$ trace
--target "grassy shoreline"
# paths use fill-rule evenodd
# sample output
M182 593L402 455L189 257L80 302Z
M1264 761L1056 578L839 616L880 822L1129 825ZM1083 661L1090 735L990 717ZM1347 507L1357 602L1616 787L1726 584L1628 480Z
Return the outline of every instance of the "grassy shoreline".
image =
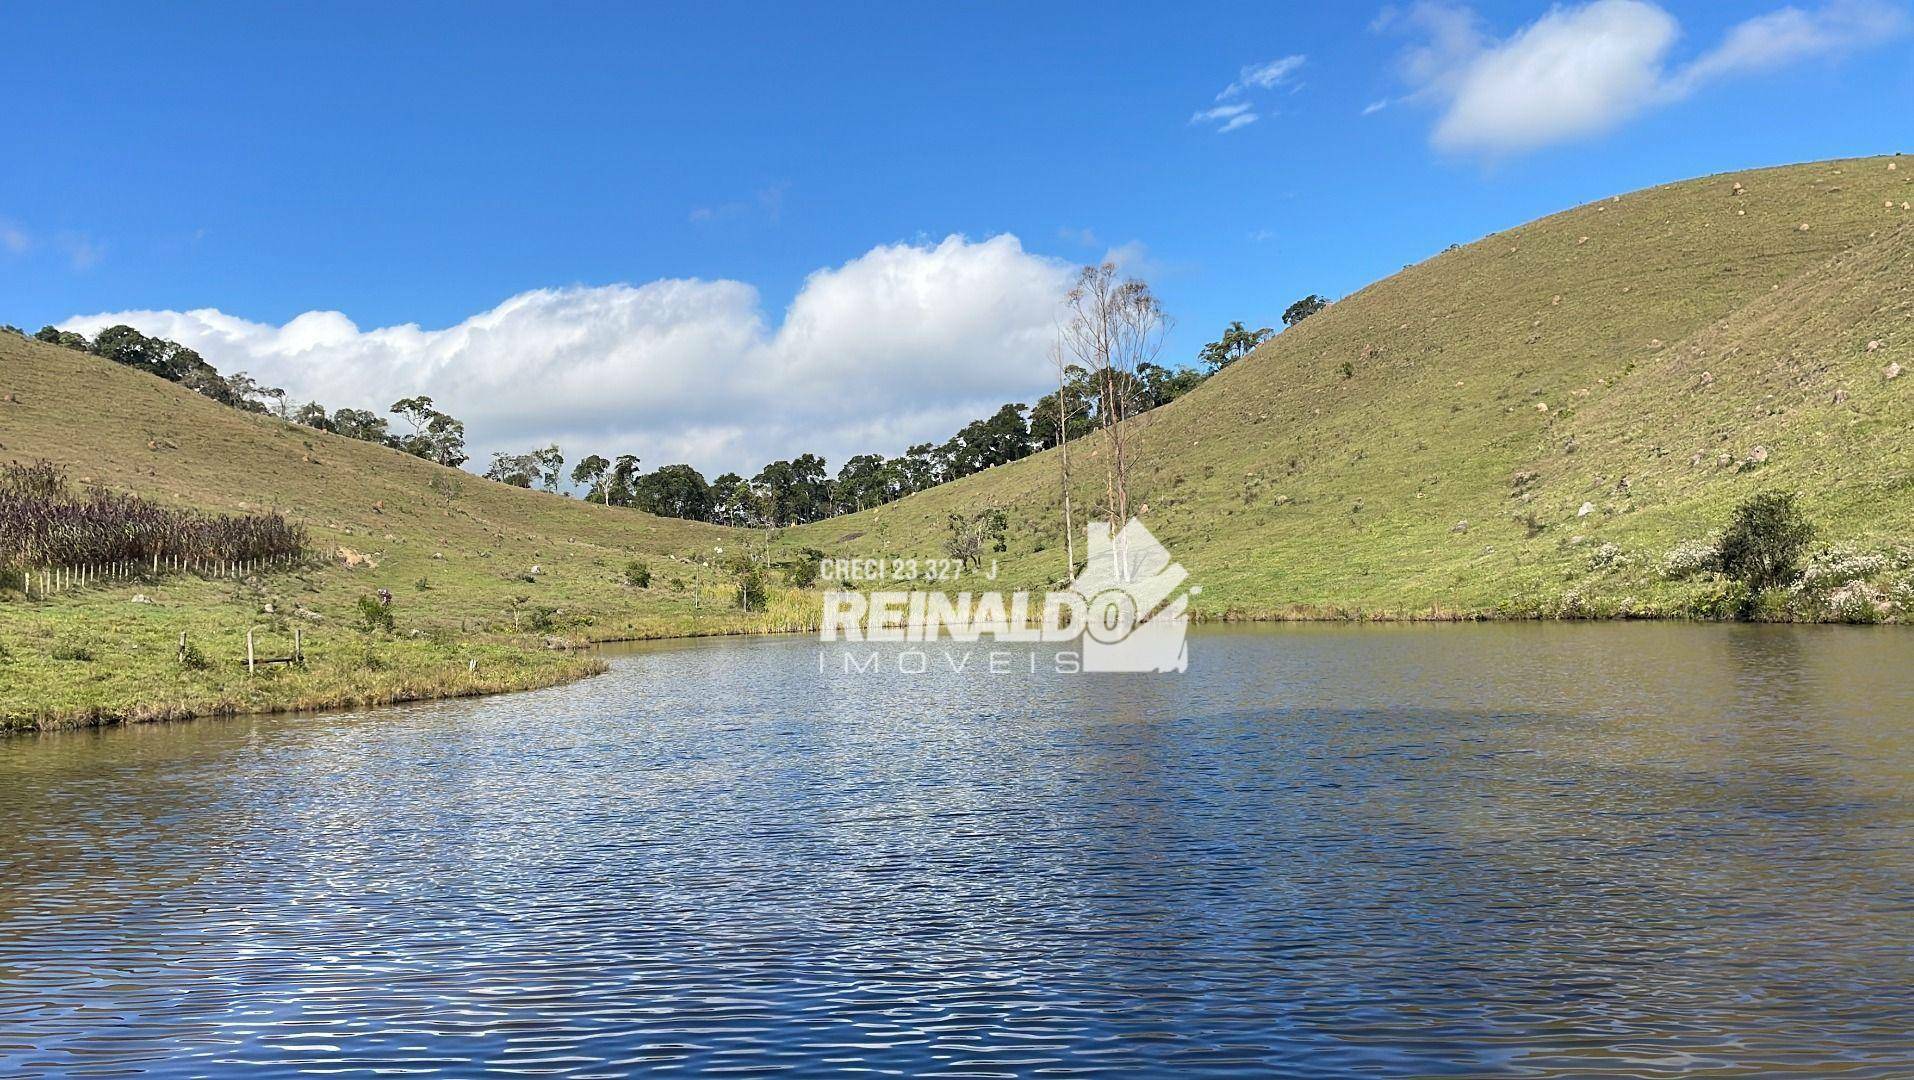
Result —
M362 658L328 656L318 671L309 670L288 678L278 671L248 679L244 692L213 690L169 694L162 692L128 702L45 706L36 710L0 706L0 736L208 718L324 712L426 701L497 695L549 688L590 678L610 670L608 663L588 650L603 645L813 632L816 624L775 627L728 625L583 639L556 651L519 643L455 643L461 658L485 655L484 670L440 658L402 658L391 654L413 642L390 642L384 659L367 669ZM1729 622L1738 620L1701 618L1690 614L1634 610L1571 615L1513 611L1433 609L1429 610L1381 609L1297 604L1260 612L1194 612L1190 621L1196 625L1309 623L1432 624L1536 622ZM1743 621L1842 626L1846 619L1794 617L1760 617ZM1875 625L1907 625L1897 619Z

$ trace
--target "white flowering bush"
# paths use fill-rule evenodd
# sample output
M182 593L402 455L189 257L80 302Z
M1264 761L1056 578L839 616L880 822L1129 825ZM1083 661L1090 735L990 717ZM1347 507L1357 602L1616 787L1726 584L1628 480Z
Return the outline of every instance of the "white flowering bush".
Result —
M1853 581L1836 589L1828 598L1828 608L1831 615L1839 621L1851 623L1870 623L1879 622L1890 613L1891 607L1883 593L1865 581Z
M1714 571L1719 565L1718 541L1711 539L1684 541L1668 552L1663 561L1663 575L1671 580L1680 580Z
M1589 554L1589 563L1592 569L1601 570L1624 567L1631 561L1621 547L1611 542L1605 542Z
M1826 592L1871 577L1891 568L1894 562L1888 555L1877 552L1860 551L1850 546L1838 545L1825 548L1811 556L1802 571L1800 578L1790 589L1797 594Z

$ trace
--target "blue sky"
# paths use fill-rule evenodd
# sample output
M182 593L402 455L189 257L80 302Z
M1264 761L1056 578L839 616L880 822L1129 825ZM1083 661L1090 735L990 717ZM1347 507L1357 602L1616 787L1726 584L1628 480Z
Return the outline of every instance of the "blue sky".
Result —
M1111 256L1155 284L1177 322L1165 356L1185 361L1230 318L1270 325L1302 293L1344 294L1448 245L1610 193L1729 168L1914 149L1914 48L1904 4L1861 0L1805 5L1604 1L1591 5L1215 5L1167 13L1158 5L427 5L2 5L10 47L0 86L14 154L0 177L0 320L28 327L117 315L196 345L224 370L248 369L333 405L384 404L394 386L431 392L468 413L479 450L558 439L572 456L632 448L653 465L686 458L712 472L806 449L899 451L991 400L1027 400L1043 384L1035 302L1057 268Z

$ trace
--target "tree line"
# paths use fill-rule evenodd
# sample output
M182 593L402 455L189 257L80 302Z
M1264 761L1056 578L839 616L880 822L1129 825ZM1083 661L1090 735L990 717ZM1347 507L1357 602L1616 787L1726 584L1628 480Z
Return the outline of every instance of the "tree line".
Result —
M107 327L94 338L48 325L30 336L35 340L84 352L176 382L220 403L248 412L276 415L290 422L397 449L451 468L466 463L464 423L436 409L431 397L417 396L398 400L388 411L408 422L410 433L393 433L388 419L370 410L341 408L329 414L323 405L313 401L293 407L283 389L261 385L244 371L224 377L196 351L173 341L145 335L127 324ZM19 327L0 325L0 331L28 337Z
M691 464L670 464L645 473L638 456L589 454L565 472L566 457L556 444L520 453L496 452L484 476L507 485L565 493L567 480L589 500L670 517L746 527L789 526L874 508L907 496L1083 437L1112 421L1146 412L1183 396L1212 375L1245 356L1273 336L1273 328L1250 329L1237 320L1197 354L1202 368L1171 368L1143 358L1130 365L1099 364L1094 358L1059 364L1059 389L1030 403L1006 403L989 416L971 422L942 443L921 443L894 457L871 453L852 456L832 476L823 457L810 453L769 463L750 478L730 471L710 480ZM1328 299L1313 294L1289 306L1282 319L1291 326L1328 306Z
M894 457L871 453L852 456L831 476L824 459L812 452L769 463L750 478L729 471L709 481L691 464L670 464L644 473L638 456L588 454L565 473L566 458L556 444L520 453L496 452L482 475L499 483L566 494L567 479L591 501L677 518L741 526L789 526L867 509L1059 446L1173 401L1263 344L1275 331L1234 322L1197 354L1201 368L1170 368L1130 348L1130 362L1111 363L1110 352L1123 343L1100 340L1095 335L1124 332L1124 313L1152 312L1151 320L1163 320L1145 283L1116 280L1113 266L1086 267L1069 299L1078 311L1071 324L1091 336L1061 342L1057 351L1058 389L1029 404L1007 403L986 417L972 421L942 443L921 443ZM392 448L453 468L466 464L465 426L422 395L400 399L388 409L411 429L395 433L390 419L371 410L289 402L285 390L261 385L244 372L223 377L193 349L116 324L93 338L47 326L31 336L39 341L83 351L166 378L229 406ZM1292 326L1329 305L1327 298L1312 294L1288 306L1281 321ZM1164 326L1153 323L1147 330L1159 339ZM26 335L16 327L0 325L0 331Z

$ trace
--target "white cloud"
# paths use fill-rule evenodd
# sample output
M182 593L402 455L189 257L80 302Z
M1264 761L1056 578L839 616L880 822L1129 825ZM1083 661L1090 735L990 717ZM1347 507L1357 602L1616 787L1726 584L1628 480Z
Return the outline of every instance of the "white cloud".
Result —
M701 225L720 221L744 218L755 215L774 226L781 221L786 195L790 186L788 182L781 181L759 189L750 200L739 200L713 205L695 207L687 216L687 221Z
M1672 80L1671 85L1677 92L1686 92L1708 81L1746 73L1758 73L1817 58L1838 56L1895 38L1908 29L1908 17L1903 9L1864 0L1836 0L1811 13L1792 6L1747 20L1731 29L1719 46L1695 60Z
M75 271L88 269L101 261L105 253L105 245L81 234L65 234L60 239L60 246L67 256L69 264Z
M1379 17L1375 29L1404 31L1419 39L1402 57L1402 75L1412 90L1405 99L1441 108L1431 139L1439 149L1493 155L1513 153L1606 132L1651 109L1673 103L1712 81L1851 51L1891 38L1907 27L1903 11L1872 0L1837 0L1811 12L1791 7L1744 21L1730 30L1720 45L1672 69L1668 60L1682 30L1671 14L1646 0L1595 0L1581 5L1553 8L1534 22L1498 42L1484 33L1478 16L1467 7L1429 2Z
M557 442L570 455L633 452L651 466L686 460L708 473L754 470L768 460L814 450L837 466L852 452L900 453L909 443L942 438L1006 401L1032 401L1054 379L1045 352L1072 265L1026 252L1015 236L1004 235L975 243L955 235L936 244L880 246L843 265L811 273L777 328L768 324L756 289L739 281L668 279L641 284L528 291L446 329L427 330L413 324L363 330L339 311L310 311L276 327L213 310L109 312L66 320L61 326L90 333L118 321L190 345L225 373L244 370L300 400L317 399L328 405L381 408L400 397L422 392L466 422L476 465L491 451Z
M1305 63L1306 58L1301 55L1291 55L1262 63L1241 68L1238 79L1218 94L1217 100L1224 100L1237 95L1251 88L1272 89L1284 82Z
M48 240L44 237L38 238L16 223L0 218L0 250L9 255L26 255L43 246L56 254L64 257L70 269L80 271L94 266L104 257L106 245L81 233L71 232L59 233Z
M1188 122L1193 125L1214 124L1219 134L1237 130L1257 121L1260 116L1251 102L1243 99L1253 90L1269 91L1285 85L1293 85L1291 77L1306 63L1306 56L1291 55L1241 68L1238 77L1215 96L1216 104L1194 112Z
M1168 269L1151 254L1146 244L1135 239L1122 244L1110 247L1105 252L1101 261L1113 265L1126 275L1147 280L1167 276Z

